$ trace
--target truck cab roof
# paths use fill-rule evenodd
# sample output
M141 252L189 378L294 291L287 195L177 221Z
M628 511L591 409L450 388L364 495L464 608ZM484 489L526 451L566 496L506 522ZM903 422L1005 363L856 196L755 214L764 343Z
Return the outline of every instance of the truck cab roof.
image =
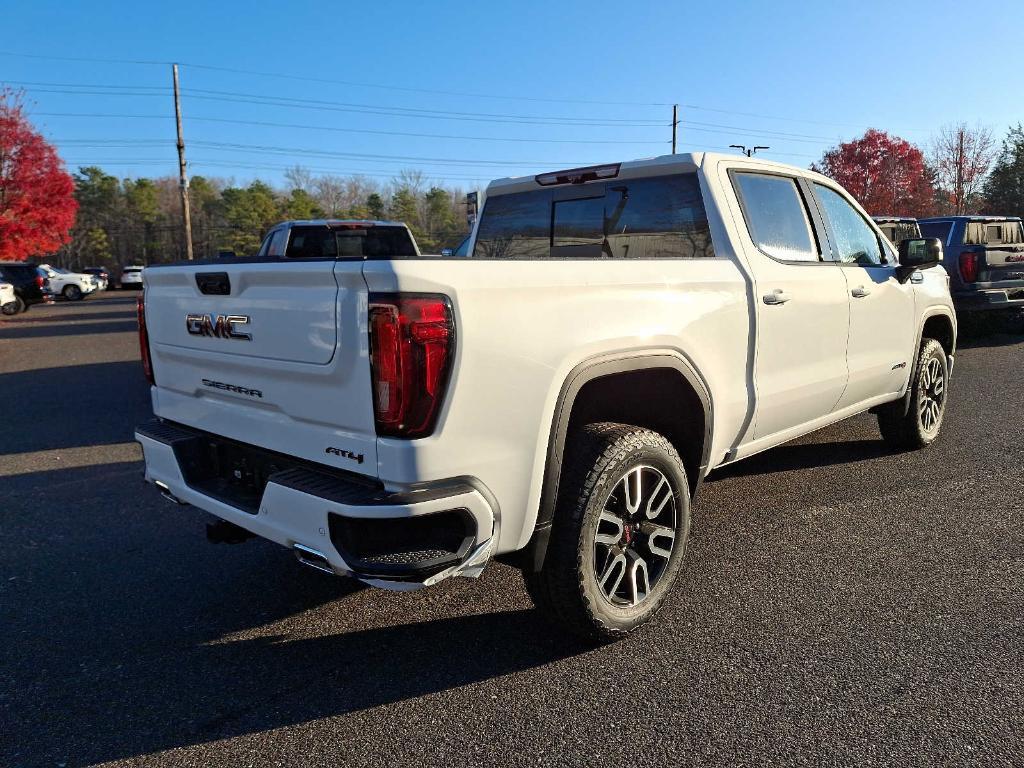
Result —
M398 226L403 227L407 225L402 222L383 220L349 219L311 219L309 220L291 220L280 223L274 226L274 230L280 227L313 226L322 226L343 228L348 227Z
M545 186L566 185L621 178L632 178L659 175L675 172L683 173L692 172L712 161L724 161L754 168L770 167L798 174L804 177L818 179L834 183L814 171L760 157L711 152L693 152L608 163L577 168L551 171L534 175L496 179L488 185L487 196L534 190Z
M951 222L955 221L976 222L993 222L1016 221L1022 221L1021 217L1017 216L1002 216L980 215L952 215L948 216L923 218L918 221L923 222Z

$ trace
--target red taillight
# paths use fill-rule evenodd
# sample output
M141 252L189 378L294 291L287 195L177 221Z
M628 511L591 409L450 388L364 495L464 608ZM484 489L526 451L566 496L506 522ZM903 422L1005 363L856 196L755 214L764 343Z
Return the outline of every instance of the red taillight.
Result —
M45 287L47 281L42 275L37 275L35 279L37 286L41 288Z
M976 282L978 274L978 253L974 251L963 251L959 257L959 267L961 276L964 282L969 283Z
M446 297L434 295L402 294L392 295L370 294L369 302L370 351L376 430L379 435L411 438L429 435L433 429L445 393L450 363L453 353L455 331L450 303Z
M146 324L144 298L138 296L137 302L138 336L139 336L140 354L144 372L146 378L151 385L155 385L155 380L150 353L148 334Z

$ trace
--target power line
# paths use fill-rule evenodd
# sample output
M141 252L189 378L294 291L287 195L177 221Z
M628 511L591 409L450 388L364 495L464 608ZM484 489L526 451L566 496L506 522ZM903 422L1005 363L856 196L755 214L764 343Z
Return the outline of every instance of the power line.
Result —
M119 64L140 65L155 65L166 66L172 63L168 61L144 60L101 58L73 57L66 57L37 54L29 54L17 52L0 51L0 56L4 56L44 60L78 62Z
M388 161L429 162L433 163L508 167L518 165L534 166L538 165L561 164L570 167L587 165L590 161L570 161L562 160L544 161L460 159L454 158L437 158L417 156L371 154L367 153L338 152L334 151L265 145L203 141L198 140L190 143L200 146L228 151L233 151L274 154L283 154L299 156L334 157L372 159Z
M359 87L404 92L451 96L462 98L476 98L518 101L612 106L657 107L667 106L667 103L615 101L576 99L562 97L556 98L504 95L406 87L321 78L315 78L278 73L264 72L183 62L183 66L199 69L293 80L300 81L342 85L349 87Z
M277 73L248 70L178 61L181 66L197 69L284 79L298 81L321 83L395 91L401 92L451 96L462 98L478 98L517 101L583 104L612 106L655 107L666 106L659 103L627 102L489 94L396 86ZM0 51L0 56L45 60L79 62L138 65L158 65L165 66L175 63L170 61L119 59L75 57L65 57L4 51Z
M269 104L273 106L320 107L343 107L347 109L334 111L381 110L370 114L394 113L403 117L426 115L442 116L447 119L466 118L486 118L490 121L508 120L515 121L536 121L540 124L559 124L586 125L590 124L660 126L663 121L632 118L628 119L533 115L515 115L401 107L373 104L355 103L240 92L190 88L182 91L191 97L243 103ZM3 81L14 85L32 85L36 92L70 95L100 95L124 97L151 96L162 96L170 91L166 88L143 86L111 86L92 84L47 83L24 81ZM143 88L157 92L151 93L141 92Z

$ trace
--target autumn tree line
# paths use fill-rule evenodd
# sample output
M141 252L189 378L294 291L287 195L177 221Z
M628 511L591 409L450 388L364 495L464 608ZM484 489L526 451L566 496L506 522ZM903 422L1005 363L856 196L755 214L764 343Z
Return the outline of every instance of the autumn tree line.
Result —
M255 255L265 234L273 225L288 219L344 218L397 220L409 224L422 251L438 253L442 247L455 247L467 232L464 191L428 184L422 172L404 171L385 184L360 176L315 175L300 166L286 172L284 188L275 188L261 180L238 186L224 179L194 176L189 185L191 222L195 258L214 258L225 250L241 255ZM185 251L178 180L170 177L154 179L119 179L96 167L83 167L73 174L74 195L78 205L77 217L67 242L57 254L57 262L72 267L156 262L183 259Z
M982 214L1024 216L1024 126L1011 127L1000 143L990 129L959 123L942 127L924 150L907 140L872 128L860 138L844 143L828 151L811 168L838 181L873 215L891 215L921 218L939 215Z
M25 113L19 93L0 89L0 260L40 258L73 268L180 260L185 255L180 192L176 178L118 178L97 167L83 167L69 174L54 147L32 126ZM360 176L317 175L299 166L285 173L284 184L276 188L259 180L241 186L225 179L196 176L190 180L190 206L195 258L214 258L224 251L253 255L267 231L281 220L331 217L389 219L408 223L424 253L456 246L467 232L464 191L429 183L420 171L403 171L386 184ZM871 214L922 217L943 214L986 214L1024 216L1024 126L1013 127L999 142L989 129L956 124L941 128L925 149L875 128L828 151L810 167L840 182Z

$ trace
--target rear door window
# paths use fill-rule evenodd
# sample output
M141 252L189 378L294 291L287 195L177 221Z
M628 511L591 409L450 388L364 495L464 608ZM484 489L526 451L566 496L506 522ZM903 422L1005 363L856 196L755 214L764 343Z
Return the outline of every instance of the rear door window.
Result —
M803 198L795 179L783 176L749 173L736 173L735 179L751 239L760 250L773 258L785 261L820 261L820 253Z
M946 244L952 227L952 222L944 221L942 222L920 222L920 228L922 237L939 239L943 244Z
M504 259L583 258L694 258L714 256L706 214L696 174L691 173L671 176L621 180L491 196L485 204L472 257Z

